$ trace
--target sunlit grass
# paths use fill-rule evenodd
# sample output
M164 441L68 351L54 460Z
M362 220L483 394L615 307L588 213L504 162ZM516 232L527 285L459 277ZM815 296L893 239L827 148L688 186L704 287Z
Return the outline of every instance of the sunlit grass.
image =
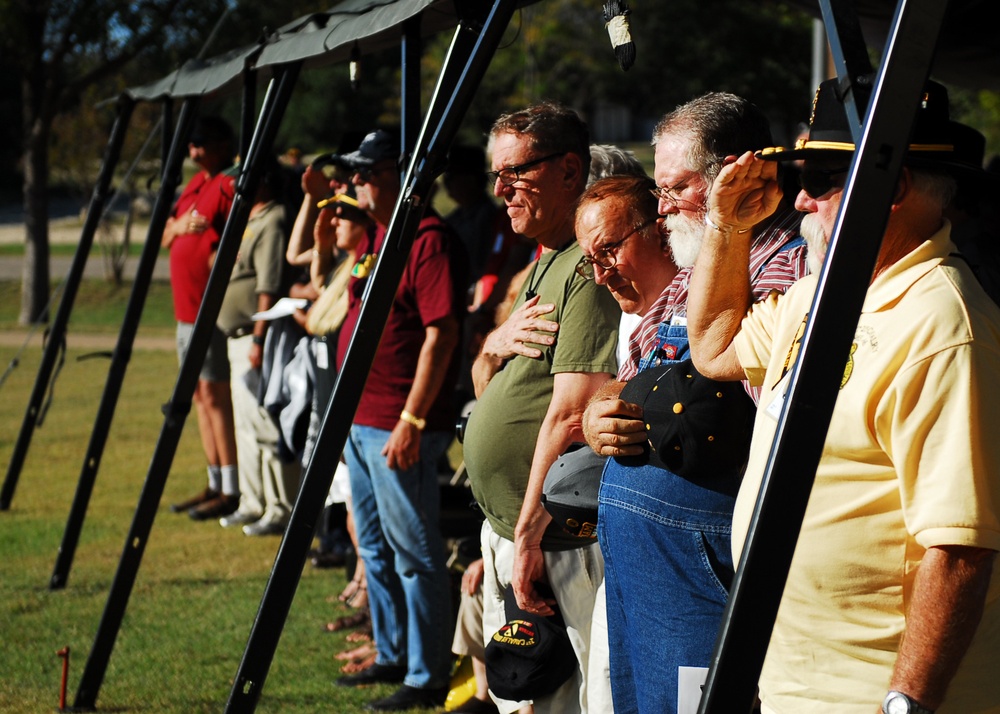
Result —
M67 645L71 650L68 703L72 705L107 599L163 419L160 406L169 399L178 367L172 351L136 350L129 367L66 589L52 592L48 586L107 374L107 360L76 361L79 352L72 350L55 387L55 398L43 426L36 431L9 511L0 512L0 647L5 669L0 679L0 713L51 712L58 707L61 661L56 652ZM279 545L278 538L250 538L212 522L200 523L169 512L165 505L188 496L204 485L204 462L193 417L187 422L97 702L98 711L190 713L223 711ZM347 610L329 599L345 586L343 570L318 571L306 566L258 707L257 712L350 712L362 710L364 703L392 691L389 686L361 691L332 686L339 669L331 655L347 647L343 634L323 633L323 623ZM39 350L29 349L0 389L0 464L5 472L38 366ZM0 365L8 364L16 348L0 347Z

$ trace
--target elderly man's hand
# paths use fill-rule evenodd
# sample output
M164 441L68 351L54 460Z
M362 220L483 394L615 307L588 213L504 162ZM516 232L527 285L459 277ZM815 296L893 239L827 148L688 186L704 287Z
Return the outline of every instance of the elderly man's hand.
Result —
M772 214L779 204L782 194L777 178L777 162L768 161L758 158L750 151L735 159L729 157L712 186L707 203L709 220L724 232L745 232Z
M606 398L592 401L583 414L582 427L586 441L596 453L606 456L626 456L643 454L647 433L642 419L643 413L640 406L617 398Z
M527 301L519 308L500 326L486 337L483 344L482 353L497 360L506 360L518 355L536 359L542 357L542 351L535 347L530 347L526 343L530 343L548 346L555 343L555 334L558 330L558 323L544 319L540 316L554 311L555 307L552 303L539 304L540 297L536 296Z

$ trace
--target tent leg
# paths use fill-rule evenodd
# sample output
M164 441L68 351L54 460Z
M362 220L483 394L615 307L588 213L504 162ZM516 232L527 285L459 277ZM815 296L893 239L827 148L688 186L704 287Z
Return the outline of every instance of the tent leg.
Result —
M6 476L0 494L0 511L8 510L13 497L38 419L43 402L60 350L64 344L67 325L90 252L96 231L103 213L114 171L120 157L121 149L135 103L124 95L118 99L118 114L109 139L98 180L92 195L80 240L64 285L64 293L55 317L50 329L36 380L18 438L11 456Z
M166 416L113 583L95 641L77 692L74 708L89 709L94 707L138 570L191 402L192 397L236 257L262 170L262 157L270 150L302 64L293 64L284 68L275 91L269 90L264 102L259 134L255 135L245 161L245 167L237 181L235 199L220 240L217 255L194 327L189 350L181 366L172 397L165 410ZM172 156L182 150L179 141L186 141L193 124L193 117L182 115L171 149Z
M181 180L182 163L185 153L181 149L172 153L168 151L163 166L162 181L152 213L143 252L140 257L135 278L109 371L105 388L79 478L76 493L49 585L51 591L65 587L108 436L136 336L160 248L163 231L173 205L175 191ZM163 137L171 135L165 123Z

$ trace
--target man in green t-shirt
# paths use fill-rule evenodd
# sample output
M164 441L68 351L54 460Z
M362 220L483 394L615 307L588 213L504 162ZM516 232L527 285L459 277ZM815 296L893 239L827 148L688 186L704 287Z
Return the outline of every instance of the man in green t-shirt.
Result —
M535 701L535 711L597 711L610 704L610 687L606 674L607 662L590 668L590 625L598 586L603 581L603 561L595 541L577 538L559 530L541 504L542 486L549 467L571 443L582 441L581 416L589 398L617 369L615 354L620 310L608 291L574 272L583 254L574 236L574 204L586 185L590 160L588 127L570 108L543 103L499 118L491 130L494 193L504 199L514 231L538 242L542 253L527 277L509 318L486 338L473 367L473 382L478 400L465 431L464 456L474 495L486 516L482 538L484 561L484 634L487 639L505 623L503 592L512 585L519 606L530 612L549 616L556 604L570 631L579 664L577 673L545 701ZM545 582L553 591L555 602L541 598L534 584ZM523 703L497 700L502 714L516 709Z

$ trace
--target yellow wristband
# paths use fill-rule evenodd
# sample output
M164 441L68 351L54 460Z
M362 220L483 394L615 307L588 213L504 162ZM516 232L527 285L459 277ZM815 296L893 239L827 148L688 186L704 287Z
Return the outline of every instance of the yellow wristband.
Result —
M412 425L422 432L426 426L426 419L420 418L405 410L403 410L400 415L401 420Z

